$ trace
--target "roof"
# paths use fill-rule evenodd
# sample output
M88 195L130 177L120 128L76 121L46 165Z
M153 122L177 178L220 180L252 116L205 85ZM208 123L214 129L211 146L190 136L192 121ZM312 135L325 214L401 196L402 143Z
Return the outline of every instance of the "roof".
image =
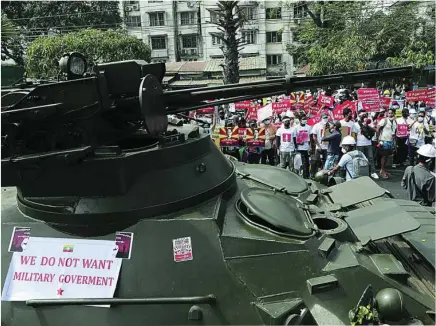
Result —
M186 63L184 62L167 62L169 63L165 63L166 71L167 72L175 73L179 72L180 68Z
M204 85L202 86L215 85L224 85L223 80L219 79L203 79L201 80L180 80L170 83L170 86L199 86ZM251 77L247 78L240 78L240 83L244 83L256 81L266 80L266 78L264 77Z
M258 56L254 57L240 58L239 63L239 70L243 71L244 70L251 70L266 69L266 61L265 59ZM219 66L224 63L224 59L213 59L208 61L207 60L204 70L204 72L221 72L222 70L222 66Z
M206 62L204 61L188 61L183 63L185 64L181 66L179 72L203 72L204 69L206 65Z
M306 65L298 69L295 73L298 74L303 74L308 72L310 68L310 66L308 65Z

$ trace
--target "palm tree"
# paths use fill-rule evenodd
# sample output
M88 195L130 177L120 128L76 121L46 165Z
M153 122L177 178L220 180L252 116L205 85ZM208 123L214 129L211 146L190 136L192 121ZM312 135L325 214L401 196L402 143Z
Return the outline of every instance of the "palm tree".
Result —
M223 46L221 48L224 55L223 73L224 77L224 84L239 83L239 51L241 43L241 39L235 37L238 30L242 25L244 21L244 17L238 5L238 1L218 1L218 10L210 11L215 14L217 19L212 23L218 26L218 30L222 33L210 33L222 41Z

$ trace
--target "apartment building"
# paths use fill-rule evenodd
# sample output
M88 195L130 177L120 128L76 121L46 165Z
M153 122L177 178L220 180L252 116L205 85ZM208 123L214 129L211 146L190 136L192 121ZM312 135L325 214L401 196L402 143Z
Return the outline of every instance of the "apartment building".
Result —
M223 58L221 41L214 34L219 33L218 27L212 23L218 19L215 12L218 8L216 1L175 1L150 0L146 1L120 1L120 7L129 34L136 36L151 46L152 52L152 62L205 61ZM248 20L240 31L238 37L242 38L243 48L240 52L241 57L257 57L266 63L267 75L278 75L291 74L295 72L293 58L286 51L287 44L294 42L292 30L305 16L300 4L281 1L253 1L243 0L239 4Z

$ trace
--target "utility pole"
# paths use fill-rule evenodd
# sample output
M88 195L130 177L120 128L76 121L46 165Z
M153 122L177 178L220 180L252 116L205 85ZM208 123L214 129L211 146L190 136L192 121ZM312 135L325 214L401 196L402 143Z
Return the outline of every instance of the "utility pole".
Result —
M178 23L177 5L177 1L173 1L172 4L173 17L174 35L174 42L175 58L176 62L180 62L181 61L180 57L179 42Z

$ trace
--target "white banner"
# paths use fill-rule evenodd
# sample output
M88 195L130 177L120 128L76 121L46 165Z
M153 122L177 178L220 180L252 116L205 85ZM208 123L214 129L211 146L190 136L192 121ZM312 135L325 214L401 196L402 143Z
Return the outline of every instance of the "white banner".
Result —
M115 241L55 238L29 237L27 245L22 252L14 252L3 289L2 296L2 301L23 301L31 299L82 298L112 298L116 287L122 262L121 258L115 258L118 252Z

